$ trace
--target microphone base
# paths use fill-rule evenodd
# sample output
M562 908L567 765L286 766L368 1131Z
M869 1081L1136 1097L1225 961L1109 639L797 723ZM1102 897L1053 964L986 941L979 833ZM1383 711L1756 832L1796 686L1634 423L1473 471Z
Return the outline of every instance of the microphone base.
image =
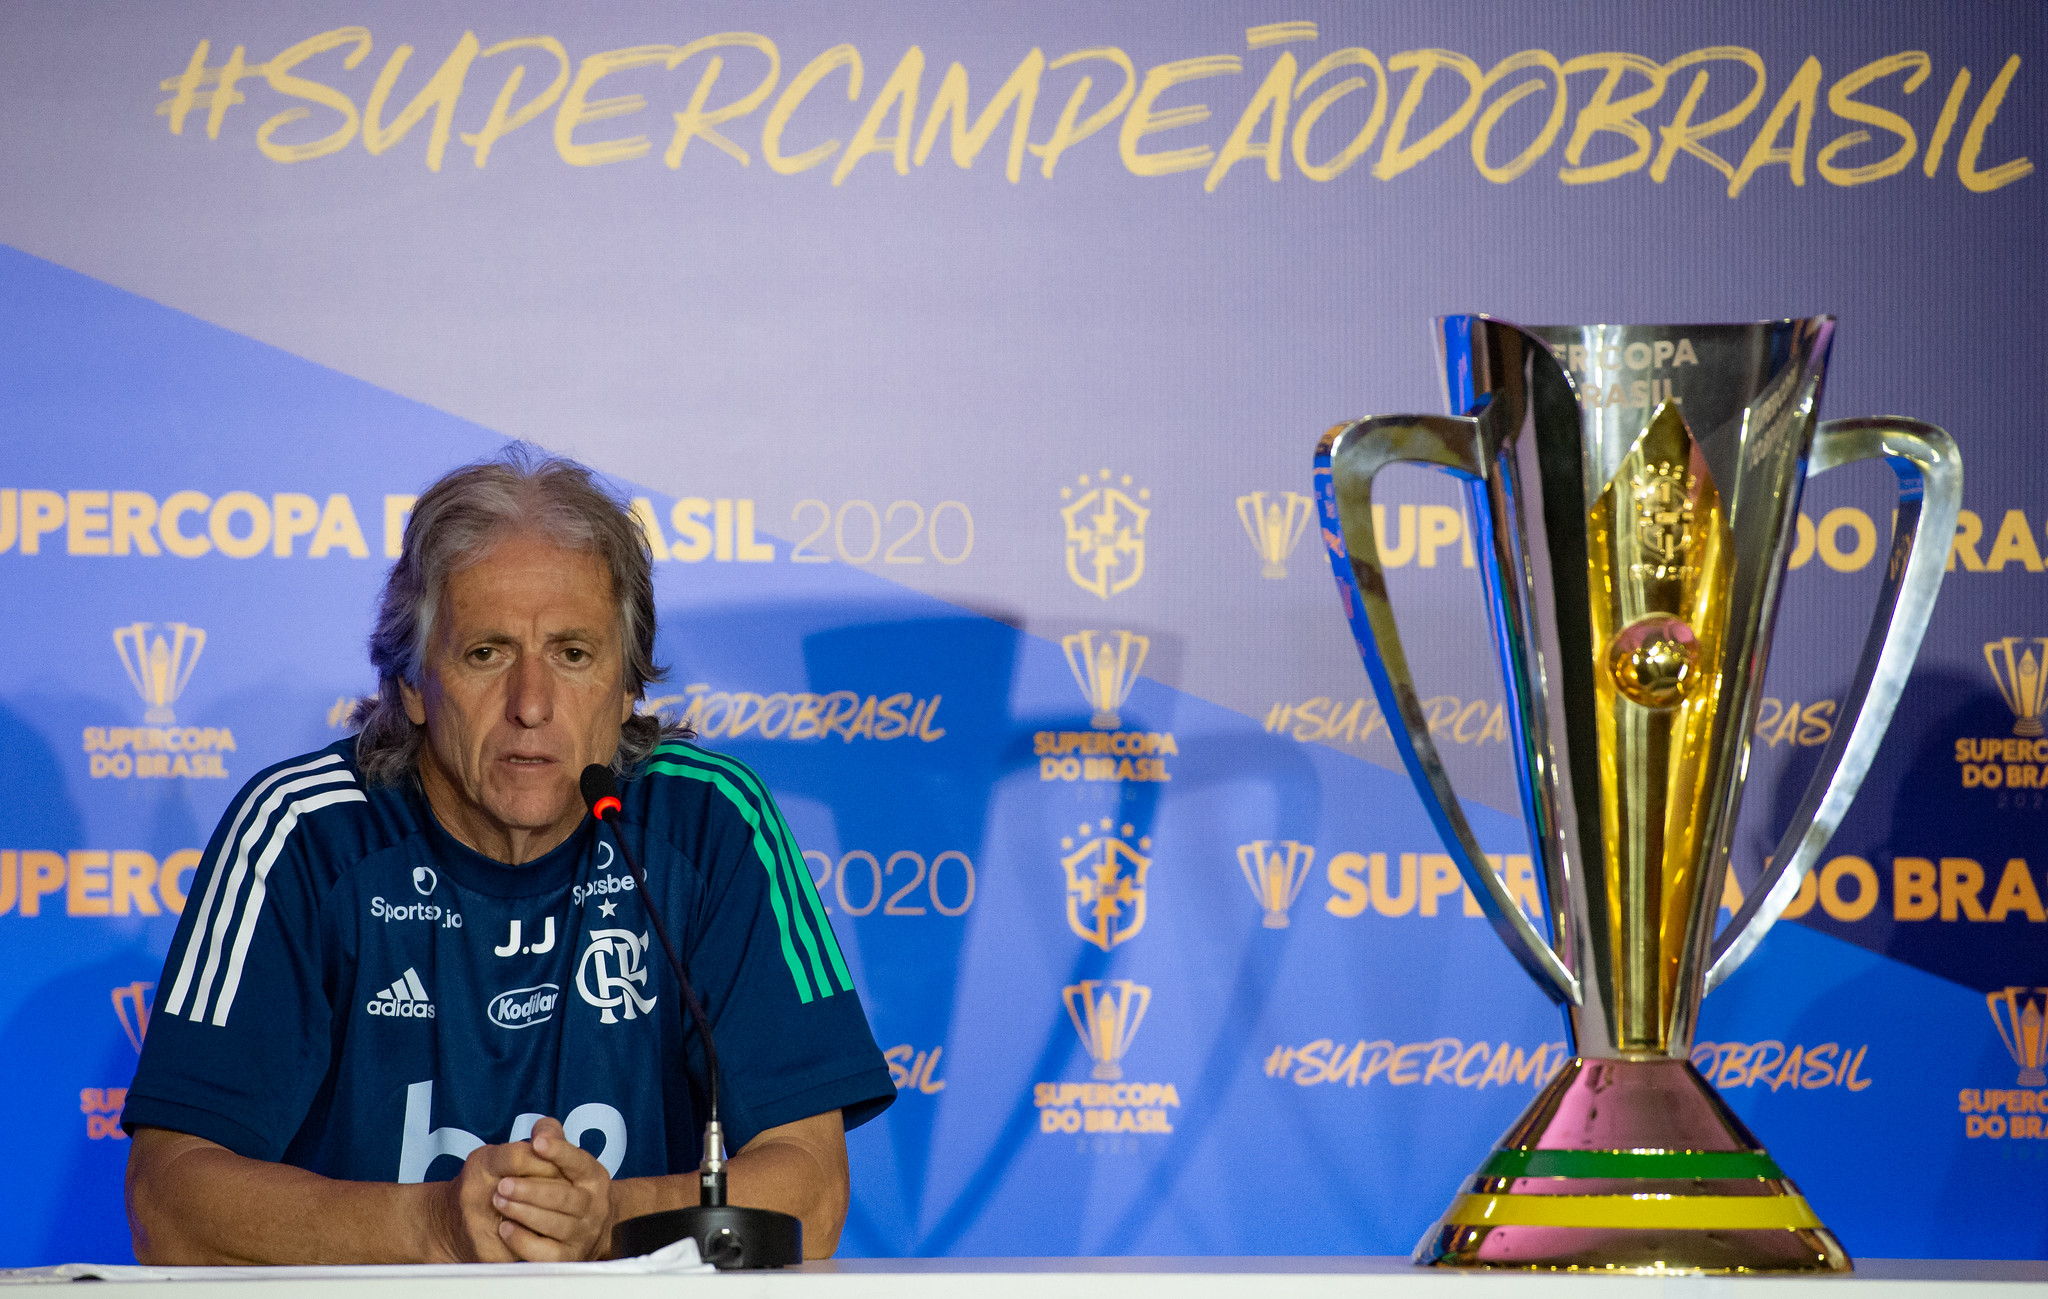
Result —
M764 1208L701 1205L636 1216L618 1223L613 1230L614 1257L624 1258L642 1255L689 1237L696 1239L701 1257L720 1270L778 1268L802 1262L802 1224L796 1217Z

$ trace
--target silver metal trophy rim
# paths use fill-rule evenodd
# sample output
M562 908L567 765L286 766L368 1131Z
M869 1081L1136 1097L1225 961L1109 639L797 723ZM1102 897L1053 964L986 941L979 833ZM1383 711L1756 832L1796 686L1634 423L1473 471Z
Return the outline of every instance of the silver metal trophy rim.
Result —
M1316 458L1318 496L1331 534L1344 539L1332 556L1363 659L1383 700L1404 722L1391 735L1440 835L1496 930L1518 960L1553 1000L1573 1008L1576 1018L1604 1012L1585 996L1591 955L1575 920L1586 881L1566 845L1578 841L1567 765L1552 757L1557 692L1546 688L1546 659L1558 659L1562 648L1544 631L1527 596L1548 549L1528 545L1517 451L1533 449L1537 401L1580 398L1572 378L1537 332L1486 315L1438 319L1439 344L1455 330L1491 342L1507 331L1522 341L1507 371L1480 376L1471 373L1495 360L1471 347L1444 360L1445 401L1455 410L1461 404L1450 389L1485 379L1470 415L1381 416L1329 429ZM1750 561L1751 598L1767 611L1741 647L1742 661L1761 665L1767 645L1788 530L1806 477L1840 465L1884 457L1899 477L1899 508L1883 587L1837 728L1763 877L1716 941L1702 970L1693 962L1674 1039L1688 1042L1699 995L1725 980L1754 949L1796 894L1861 786L1915 659L1945 568L1961 498L1961 460L1948 434L1931 424L1898 417L1810 423L1834 320L1830 316L1749 325L1651 327L1696 331L1805 327L1804 347L1741 409L1741 455L1749 452L1753 433L1769 453L1787 452L1783 434L1800 423L1813 432L1785 500L1751 506L1781 512L1765 554ZM1472 496L1500 662L1515 706L1509 721L1526 823L1541 859L1556 943L1547 942L1487 863L1435 751L1388 601L1375 538L1369 525L1353 534L1343 516L1370 519L1371 480L1384 465L1407 461L1458 473ZM1743 728L1740 739L1718 746L1733 764L1720 785L1733 803L1747 766L1748 716L1727 719ZM1733 817L1723 818L1721 842L1710 845L1714 886L1724 870ZM1706 955L1704 933L1686 951Z

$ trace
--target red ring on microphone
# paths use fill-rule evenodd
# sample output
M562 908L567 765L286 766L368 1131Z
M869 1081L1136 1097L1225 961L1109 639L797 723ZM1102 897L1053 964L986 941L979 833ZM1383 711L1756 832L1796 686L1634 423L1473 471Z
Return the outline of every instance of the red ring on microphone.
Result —
M600 821L604 820L608 813L615 813L622 810L622 804L619 798L612 796L606 796L596 801L592 808L593 814Z

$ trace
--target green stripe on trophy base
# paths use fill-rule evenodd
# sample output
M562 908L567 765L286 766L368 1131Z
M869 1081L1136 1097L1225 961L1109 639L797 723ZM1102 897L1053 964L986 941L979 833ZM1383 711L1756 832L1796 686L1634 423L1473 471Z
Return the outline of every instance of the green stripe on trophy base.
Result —
M1511 1149L1494 1151L1478 1175L1484 1178L1547 1177L1617 1179L1644 1178L1667 1179L1780 1179L1785 1176L1772 1159L1762 1151L1633 1151L1627 1150Z

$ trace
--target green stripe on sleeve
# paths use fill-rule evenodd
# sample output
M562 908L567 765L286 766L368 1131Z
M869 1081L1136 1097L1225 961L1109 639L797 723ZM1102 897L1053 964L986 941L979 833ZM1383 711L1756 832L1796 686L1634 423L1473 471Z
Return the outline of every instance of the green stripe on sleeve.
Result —
M793 867L781 841L778 818L774 815L772 802L744 766L694 748L686 751L671 751L670 757L686 761L694 760L732 777L757 796L761 808L745 803L749 823L765 836L773 849L771 872L779 866L783 888L789 890L796 935L810 961L811 969L821 995L829 997L835 992L820 956L819 944L798 900L804 895L795 877L809 878L800 866Z
M722 774L668 762L649 763L647 771L674 775L710 784L731 801L752 829L751 843L769 878L769 897L776 920L781 950L802 1002L807 1004L814 999L811 982L791 941L789 906L784 900L772 850L764 838L759 815Z
M692 746L663 746L657 753L700 761L726 771L751 791L766 812L770 838L777 846L799 914L802 935L814 926L822 941L825 955L843 991L853 992L853 983L836 935L794 836L764 784L750 768L723 755ZM832 993L831 984L823 968L818 968L817 979L826 996ZM803 923L804 904L808 903L809 923Z

